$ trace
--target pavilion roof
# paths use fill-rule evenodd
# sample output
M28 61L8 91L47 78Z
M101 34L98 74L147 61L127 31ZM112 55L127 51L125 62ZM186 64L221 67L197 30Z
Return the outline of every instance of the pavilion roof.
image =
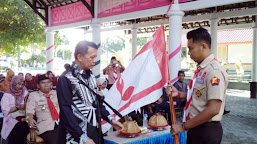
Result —
M88 0L24 0L34 11L34 12L42 18L48 26L48 8L54 8L63 6L78 2L79 1L81 1L90 12L93 17L94 13L94 0L91 0L90 1L90 3L86 1L89 1L90 0Z

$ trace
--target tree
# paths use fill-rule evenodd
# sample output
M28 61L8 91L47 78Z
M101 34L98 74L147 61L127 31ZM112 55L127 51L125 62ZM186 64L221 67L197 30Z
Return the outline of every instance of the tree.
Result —
M27 6L25 2L22 0L1 0L0 3L0 16L1 14L0 21L0 51L1 53L12 54L18 53L18 45L25 47L26 47L30 44L37 43L42 48L46 47L45 46L45 36L44 31L45 25L43 21L35 14L31 8Z
M64 60L70 60L72 56L72 51L67 49L68 50L61 50L61 49L57 51L57 57L62 58Z
M63 51L62 50L58 50L57 53L57 57L64 59L63 58Z
M21 64L23 67L28 66L32 67L37 66L38 63L45 63L46 59L46 54L43 50L40 54L32 54L32 55L29 59L25 60L21 59Z
M140 48L140 49L147 43L148 37L141 37L137 38L137 46L141 47Z
M113 38L109 38L109 36L103 44L102 42L102 47L101 45L103 51L101 52L104 52L108 50L109 52L114 53L121 50L125 48L125 39L119 36L118 37L117 35L116 40L115 42Z

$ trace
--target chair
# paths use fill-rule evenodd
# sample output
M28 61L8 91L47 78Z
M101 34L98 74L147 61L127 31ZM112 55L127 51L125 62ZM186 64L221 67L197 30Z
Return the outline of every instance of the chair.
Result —
M27 136L27 143L30 144L46 144L42 138L36 134L35 129L36 128L30 128L30 131L28 135ZM26 105L29 95L28 93L26 97L25 95L24 101L25 107L26 109ZM36 117L34 116L35 121L36 119Z
M35 130L35 128L30 128L30 131L28 135L27 136L27 140L28 144L46 144L42 138L40 136L36 135Z

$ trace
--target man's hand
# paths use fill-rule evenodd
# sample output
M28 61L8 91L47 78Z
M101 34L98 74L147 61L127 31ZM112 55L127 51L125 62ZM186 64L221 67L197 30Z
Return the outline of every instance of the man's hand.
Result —
M90 138L83 144L95 144L95 142L91 139Z
M172 97L174 97L178 96L178 90L172 85L168 85L165 90L167 95L169 96L172 90Z
M156 102L157 104L161 104L163 102L163 98L161 96Z
M24 104L22 104L18 106L18 109L24 109Z
M114 120L113 119L111 124L113 128L115 128L118 132L122 131L124 127L123 126L119 121Z
M182 124L173 124L170 130L170 132L173 136L186 130L184 128L182 125Z
M100 96L104 96L102 92L102 91L99 90L98 93Z
M30 128L36 128L36 121L31 117L29 117L28 120L28 124Z
M119 63L117 64L121 66L121 62L120 61L116 61Z

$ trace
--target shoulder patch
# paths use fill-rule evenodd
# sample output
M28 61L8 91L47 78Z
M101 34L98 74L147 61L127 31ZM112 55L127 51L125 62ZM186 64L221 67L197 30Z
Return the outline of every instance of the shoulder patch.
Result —
M210 81L212 85L212 86L216 86L219 85L220 79L215 77L213 77Z

